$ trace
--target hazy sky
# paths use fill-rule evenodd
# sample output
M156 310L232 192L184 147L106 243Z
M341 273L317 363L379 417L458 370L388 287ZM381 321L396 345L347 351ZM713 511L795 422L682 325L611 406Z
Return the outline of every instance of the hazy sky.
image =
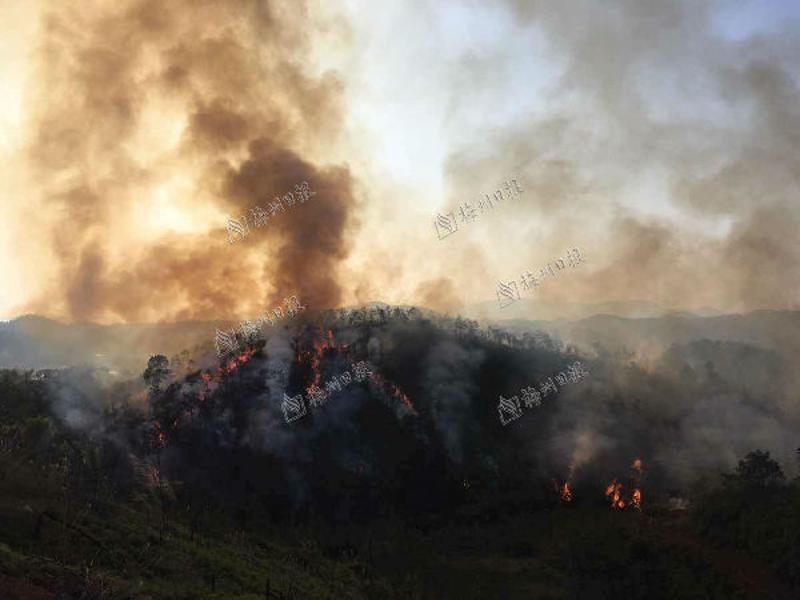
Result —
M558 302L653 301L667 308L714 308L727 311L799 307L800 275L800 4L788 1L615 0L507 0L495 2L372 2L349 0L314 2L95 0L72 6L26 0L6 0L0 4L0 197L6 218L0 221L0 318L32 312L65 319L107 322L236 317L258 314L284 296L297 292L316 308L377 300L449 309L494 299L498 281L516 279L579 246L589 261L523 297ZM263 205L305 179L318 194L306 204L294 206L237 244L227 244L226 218ZM432 220L496 189L513 177L525 191L439 241Z

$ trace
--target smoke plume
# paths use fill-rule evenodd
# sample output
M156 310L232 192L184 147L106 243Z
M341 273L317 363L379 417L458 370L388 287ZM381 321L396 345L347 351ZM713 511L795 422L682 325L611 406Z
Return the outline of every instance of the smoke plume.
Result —
M40 189L29 205L29 218L50 231L52 276L41 294L25 310L65 317L71 320L126 321L220 318L262 312L292 293L314 308L336 305L342 299L336 268L347 255L348 213L355 203L352 177L346 167L321 165L304 156L304 148L334 131L339 107L339 83L331 76L314 77L303 70L311 33L317 25L301 4L281 5L253 0L240 2L128 0L48 7L42 18L29 159ZM314 195L307 202L287 207L235 245L228 242L226 218L247 215L252 207L267 207L305 181Z

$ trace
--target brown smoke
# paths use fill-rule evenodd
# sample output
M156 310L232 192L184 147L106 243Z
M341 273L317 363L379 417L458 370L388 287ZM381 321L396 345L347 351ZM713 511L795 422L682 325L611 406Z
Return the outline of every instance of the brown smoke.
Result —
M302 70L314 25L300 2L278 8L274 3L245 0L235 2L128 0L61 5L49 9L42 20L29 158L41 188L39 200L31 204L31 216L47 214L55 276L41 296L24 308L40 314L96 321L222 318L261 312L294 293L309 307L337 306L343 296L336 277L339 264L347 255L348 212L354 205L354 184L348 168L317 165L301 155L301 149L318 138L336 133L341 87L331 75L315 79ZM307 203L294 205L234 245L227 243L226 216L237 217L292 190L304 180L315 194ZM153 196L163 189L165 211L178 208L177 228L143 233L130 221L148 222Z

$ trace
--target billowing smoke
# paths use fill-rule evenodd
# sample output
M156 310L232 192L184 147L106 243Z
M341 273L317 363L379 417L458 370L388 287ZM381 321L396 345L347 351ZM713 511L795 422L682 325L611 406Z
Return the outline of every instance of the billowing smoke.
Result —
M394 301L451 310L490 299L497 281L541 265L577 245L589 259L586 269L538 292L552 302L643 300L668 308L734 310L797 307L800 254L797 238L799 108L795 58L800 48L796 26L725 25L728 1L617 1L606 3L507 0L487 8L455 6L444 12L493 23L485 36L458 45L447 35L414 54L401 43L423 12L409 5L391 20L392 35L372 46L374 14L355 15L334 2L329 12L294 2L171 2L97 0L43 8L22 134L31 189L14 196L13 234L22 251L12 262L44 288L35 300L15 309L81 320L142 321L253 316L291 292L316 308L354 301ZM454 211L513 176L525 190L516 200L460 226L457 236L437 241L431 222L437 210ZM303 180L317 193L307 204L293 206L237 244L228 245L224 222L281 197ZM395 140L399 130L418 147L436 137L437 150L419 158L425 181L392 153L373 152L368 140ZM393 118L408 99L439 105L444 132ZM416 74L418 56L441 61L419 76L425 84L373 90L387 84L377 75L401 66ZM371 203L357 214L367 227L358 228L354 208L366 189ZM353 167L326 162L325 156L351 156ZM331 42L346 58L333 51L320 61L322 42ZM386 119L358 118L363 105Z
M578 2L507 0L504 4L515 30L503 37L536 43L535 60L523 61L513 52L466 52L452 81L454 97L491 93L507 99L510 117L469 134L467 143L455 142L446 170L457 198L512 175L522 182L521 208L509 204L480 222L492 238L499 277L512 277L517 269L538 266L570 245L580 245L591 261L586 273L543 288L538 294L555 301L650 300L664 307L687 309L711 307L724 311L798 307L800 272L800 242L794 232L800 224L800 91L796 67L800 38L796 25L763 27L756 23L739 24L730 32L726 2L681 0ZM503 271L497 257L504 256L512 262ZM531 92L512 84L530 80ZM504 250L502 240L514 239Z
M624 356L614 359L609 353L594 362L591 376L559 396L556 410L548 426L548 444L553 464L570 464L578 480L624 475L633 458L641 458L654 475L650 483L661 488L687 489L699 479L730 471L744 455L755 449L767 450L779 461L786 472L796 473L795 449L800 441L800 412L790 399L795 397L796 384L779 354L747 344L703 340L673 347L646 369Z
M27 150L40 192L30 200L30 224L51 229L52 276L41 297L27 305L26 310L78 320L167 320L232 317L241 314L258 314L291 293L317 308L338 304L341 298L336 269L347 253L348 212L354 203L352 178L346 167L318 165L302 151L334 130L339 107L339 87L333 76L314 77L304 71L310 32L316 26L301 3L278 7L276 3L248 0L241 2L128 0L117 2L97 1L79 6L49 6L43 17L38 51L39 77L31 113L32 141ZM278 211L264 228L252 228L247 238L231 245L225 228L228 217L249 216L251 207L267 207L306 181L314 196Z

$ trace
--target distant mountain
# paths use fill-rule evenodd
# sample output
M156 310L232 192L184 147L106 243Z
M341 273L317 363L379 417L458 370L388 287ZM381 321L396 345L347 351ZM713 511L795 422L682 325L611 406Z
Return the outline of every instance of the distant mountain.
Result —
M101 325L90 323L65 324L37 316L25 316L0 325L0 368L55 368L63 366L84 366L104 368L138 376L153 353L171 357L188 350L186 358L202 356L208 361L214 358L213 340L215 328L223 329L237 326L233 321L193 321L173 323ZM494 323L515 333L541 331L582 349L629 353L644 359L658 358L673 345L684 345L703 340L741 343L779 352L790 359L800 359L800 311L757 311L749 314L705 317L684 313L674 313L651 317L621 317L608 314L596 314L587 318L548 320L507 319ZM616 308L630 310L634 306L612 303L593 306L598 309ZM427 319L437 315L433 311L420 310L419 314ZM640 306L642 312L655 307L645 303Z
M35 315L28 315L6 322L0 322L0 368L37 369L49 369L74 366L100 368L116 371L121 375L140 376L152 354L163 354L170 358L182 354L182 362L193 360L215 361L214 337L216 329L224 330L238 327L239 321L188 321L173 323L140 323L105 325L90 323L77 323L67 324ZM370 303L363 308L373 311L412 311L425 318L432 318L436 313L427 309L391 306L381 303ZM356 312L355 306L341 312Z
M4 323L0 323L0 368L38 369L71 366L101 367L126 373L140 374L151 355L160 353L171 356L199 347L205 348L209 353L213 352L213 341L215 328L231 327L234 323L226 321L209 322L195 321L172 323L102 325L91 323L79 323L67 324L37 316L29 315Z
M800 311L773 311L763 310L746 314L705 317L682 314L672 314L655 318L625 318L609 315L599 315L577 320L536 321L518 320L499 321L500 325L514 332L520 333L541 330L570 344L587 349L602 347L611 352L629 352L641 358L655 358L675 344L683 345L702 340L733 342L751 345L766 349L778 351L790 358L800 358Z
M504 308L500 308L499 303L495 301L485 302L468 306L464 310L464 316L475 319L499 320L518 319L529 319L550 321L560 319L583 319L594 315L605 314L631 318L643 318L664 316L672 312L654 303L645 301L614 301L599 303L550 303L538 300L521 299Z
M792 377L791 367L777 351L737 342L702 340L687 344L675 344L666 351L658 363L661 372L679 377L688 377L698 383L709 385L718 385L722 381L727 382L731 389L745 392L752 398L779 398L783 380L787 375Z

